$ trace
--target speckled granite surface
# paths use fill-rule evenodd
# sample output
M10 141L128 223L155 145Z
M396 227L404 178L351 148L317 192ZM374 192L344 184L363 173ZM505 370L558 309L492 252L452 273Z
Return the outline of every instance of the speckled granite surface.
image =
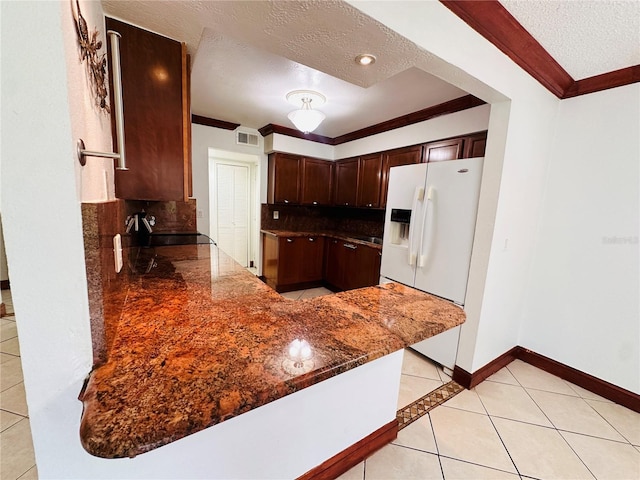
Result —
M84 406L80 432L83 445L93 455L108 458L135 456L243 413L458 325L464 321L464 311L453 304L421 292L395 284L372 287L296 302L283 298L212 245L189 245L128 250L125 276L126 300L106 362L92 372L80 396ZM305 339L311 347L311 357L296 362L289 355L289 346L294 339Z

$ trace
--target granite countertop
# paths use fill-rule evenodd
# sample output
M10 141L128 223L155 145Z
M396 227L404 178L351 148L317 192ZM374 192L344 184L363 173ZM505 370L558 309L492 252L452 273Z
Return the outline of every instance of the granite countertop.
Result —
M382 249L381 243L372 242L374 241L365 240L365 238L374 238L361 235L359 235L335 231L295 231L268 229L262 229L261 233L278 237L291 237L314 236L321 236L334 238L368 246L377 249ZM383 240L379 237L380 242Z
M127 295L113 343L107 355L107 361L92 371L79 397L84 406L80 431L82 444L89 453L104 458L133 457L253 409L463 323L466 316L461 308L441 299L398 284L379 285L301 301L286 300L213 245L190 245L137 249L130 249L125 270ZM289 346L295 339L306 340L311 348L311 357L296 364L289 356Z

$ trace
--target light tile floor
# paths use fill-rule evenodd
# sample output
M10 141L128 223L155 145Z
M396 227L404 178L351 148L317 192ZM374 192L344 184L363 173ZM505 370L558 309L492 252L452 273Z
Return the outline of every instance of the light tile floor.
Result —
M400 431L396 440L341 476L339 480L482 479L591 479L640 480L640 415L517 359L472 390L465 390ZM440 368L418 353L407 348L404 357L398 404L399 409L451 380ZM284 293L287 298L297 300L329 293L325 288Z
M14 310L10 290L2 290L2 301L6 304L7 316L0 318L0 479L5 480L37 480L38 476L33 447L22 373L20 354Z
M640 415L561 379L520 361L516 360L471 390L465 390L400 431L396 440L341 476L339 480L410 479L593 479L640 480ZM400 398L410 390L418 392L420 386L436 385L438 379L446 381L443 372L422 356L410 350L405 350ZM409 387L405 376L423 379L422 385L415 382Z

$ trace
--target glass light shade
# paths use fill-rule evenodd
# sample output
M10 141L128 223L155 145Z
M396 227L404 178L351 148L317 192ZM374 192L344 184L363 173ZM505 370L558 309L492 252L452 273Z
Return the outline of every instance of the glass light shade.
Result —
M315 130L325 118L325 115L321 112L310 108L309 102L304 102L302 109L296 110L288 114L288 117L297 129L305 133L309 133Z

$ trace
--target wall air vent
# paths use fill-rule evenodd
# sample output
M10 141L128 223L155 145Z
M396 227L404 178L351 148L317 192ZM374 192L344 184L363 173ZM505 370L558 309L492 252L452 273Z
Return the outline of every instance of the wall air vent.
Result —
M258 136L257 134L249 133L247 132L237 131L237 137L236 135L237 144L252 146L259 146Z

